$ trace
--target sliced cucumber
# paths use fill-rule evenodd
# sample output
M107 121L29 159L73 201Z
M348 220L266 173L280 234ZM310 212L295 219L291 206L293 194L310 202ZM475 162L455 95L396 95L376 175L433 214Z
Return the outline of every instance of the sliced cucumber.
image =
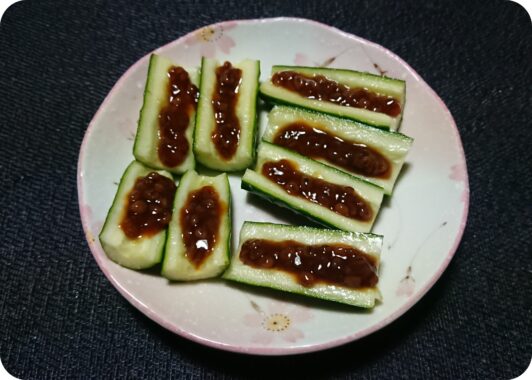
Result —
M327 226L348 231L370 232L383 199L383 188L316 161L307 158L291 151L263 141L259 146L257 163L255 171L248 169L242 178L242 188L255 193L273 202L289 208ZM270 161L278 161L284 159L296 164L302 173L337 185L351 187L370 207L372 211L372 218L367 221L356 220L337 213L321 205L287 193L284 189L261 174L263 163Z
M255 136L257 124L257 104L258 80L260 73L260 61L246 60L232 66L241 70L241 79L236 107L236 115L239 121L240 133L238 146L233 156L227 160L221 156L217 150L212 137L216 125L212 101L217 82L216 77L216 68L221 65L217 60L203 58L201 70L200 98L198 104L194 142L194 150L197 160L205 166L215 170L236 171L244 169L253 163L255 148Z
M272 66L272 75L277 72L288 71L293 71L307 76L322 75L331 80L352 88L365 88L373 92L394 97L400 104L401 112L398 116L392 117L386 114L365 109L339 105L330 102L307 98L282 87L277 86L272 83L271 79L262 83L260 87L260 95L273 103L293 105L359 121L374 126L393 130L397 130L401 123L405 102L406 83L402 80L394 79L363 72L349 70L324 68L291 66Z
M175 198L173 215L169 226L164 259L162 266L162 275L172 280L195 280L218 276L228 266L231 240L231 194L227 174L223 173L215 177L201 176L192 170L186 172L180 182ZM183 232L180 219L182 211L186 204L189 194L206 186L212 186L216 191L219 197L222 211L221 220L216 242L209 256L198 267L192 263L187 256L187 249L183 239Z
M262 138L263 140L273 143L278 132L285 127L293 123L304 123L312 128L316 128L342 140L359 144L363 144L374 149L387 159L390 166L389 175L385 178L365 176L359 173L350 173L382 187L387 195L391 194L395 182L404 163L407 154L412 144L413 139L402 134L375 128L356 122L294 107L275 106L268 116L268 126ZM323 158L314 158L319 161L347 172L347 170L330 162Z
M124 214L124 207L127 205L129 193L134 186L137 179L147 175L154 170L147 167L134 160L127 168L122 177L116 194L101 231L99 237L102 247L110 259L123 266L133 269L141 269L148 268L160 262L162 258L166 237L166 229L154 235L133 239L128 238L120 227L121 220ZM157 173L173 180L171 174L165 171L157 171Z
M191 113L188 127L185 132L185 136L187 140L189 148L185 159L178 165L174 167L169 167L163 164L160 159L158 154L159 132L159 114L162 107L168 103L168 72L171 67L176 65L173 62L161 56L151 54L146 83L145 87L143 105L141 109L135 141L133 149L133 153L136 159L146 165L154 168L167 170L179 174L195 167L195 162L193 152L193 135L195 123L195 111ZM192 84L198 85L199 76L196 70L187 69Z
M377 271L379 262L382 243L382 236L371 234L366 234L333 230L325 230L307 227L300 227L263 223L245 222L240 232L239 253L233 256L228 270L223 274L223 278L252 285L272 288L285 291L371 309L377 300L381 300L381 295L377 286L360 289L355 289L342 286L323 283L317 283L310 287L304 286L297 282L292 274L280 270L256 268L245 264L240 258L241 249L243 244L250 239L265 239L271 241L293 241L307 245L343 244L359 250L366 254L375 258L377 263Z

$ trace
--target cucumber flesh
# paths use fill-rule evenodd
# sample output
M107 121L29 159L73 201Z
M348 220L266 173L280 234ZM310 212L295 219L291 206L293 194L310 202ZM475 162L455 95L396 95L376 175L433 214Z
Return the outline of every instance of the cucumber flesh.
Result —
M231 241L231 194L227 175L224 173L214 177L201 176L192 170L186 172L181 179L174 201L174 211L169 225L164 258L162 266L162 276L172 280L195 280L213 277L217 276L224 271L229 262L229 253ZM219 196L222 207L221 221L216 243L211 253L198 268L187 258L187 250L183 238L180 220L180 215L190 193L207 186L214 187Z
M180 174L195 167L195 161L193 153L193 137L196 113L195 111L191 112L188 126L185 133L189 148L186 157L182 163L174 167L168 167L161 161L158 154L159 134L159 114L161 110L168 102L168 72L171 67L176 65L173 62L159 55L151 54L144 94L143 105L141 109L135 141L133 149L133 153L136 159L149 167L167 170L173 173ZM191 82L197 86L199 77L197 70L191 69L187 69Z
M258 82L260 74L260 62L255 60L245 60L232 66L242 71L241 81L238 92L238 98L236 106L236 115L240 124L240 135L237 149L235 153L230 159L226 159L219 154L213 142L212 136L216 126L213 108L212 99L216 86L216 68L222 65L216 60L203 58L201 70L200 98L199 98L194 141L194 152L198 161L205 166L212 169L226 171L236 171L245 169L253 163L255 152L255 137L257 125L257 104Z
M127 204L129 193L134 186L137 179L145 176L154 170L134 160L127 168L122 177L115 197L99 236L100 243L109 258L122 266L134 269L143 269L148 268L160 262L162 258L166 237L166 229L154 235L135 239L128 238L120 227L121 220L124 214L124 208ZM157 171L157 173L173 180L171 174L165 171Z
M223 278L252 285L271 288L351 305L367 308L372 308L377 300L381 300L381 294L377 286L363 289L356 289L324 283L317 283L310 287L306 287L298 283L292 274L280 270L255 268L242 262L239 256L243 244L250 239L264 239L272 241L282 241L291 240L308 245L341 244L355 248L377 259L379 264L382 241L382 236L371 234L354 233L335 230L325 230L307 227L299 227L266 223L245 222L241 228L238 253L232 257L228 270L223 274Z
M272 83L271 79L262 83L260 87L260 93L263 98L274 103L291 105L314 110L345 118L355 120L376 127L394 130L399 128L404 110L406 85L404 81L351 70L293 66L272 66L272 74L283 71L293 71L307 76L322 75L329 79L352 88L366 88L371 91L384 95L392 96L399 101L401 112L398 116L393 117L383 113L371 111L366 109L344 106L325 101L307 98L282 87L277 86Z
M309 159L292 151L279 147L263 141L259 146L257 163L255 171L247 170L242 178L242 188L253 192L258 195L306 216L324 225L348 231L370 232L381 204L384 192L382 188L314 160ZM338 185L351 187L372 209L372 218L367 221L357 220L343 216L321 205L287 193L284 189L261 174L262 165L268 161L277 161L285 159L296 164L299 171L307 175Z
M353 121L295 107L275 106L268 116L268 126L262 138L266 142L274 143L274 138L281 129L292 123L303 123L311 127L316 128L336 137L359 144L363 144L376 150L387 159L391 166L389 178L370 177L355 173L350 173L382 187L386 194L390 195L396 180L404 163L407 154L412 144L413 139L402 134L375 128ZM318 161L346 172L347 170L330 162L323 158L314 158Z

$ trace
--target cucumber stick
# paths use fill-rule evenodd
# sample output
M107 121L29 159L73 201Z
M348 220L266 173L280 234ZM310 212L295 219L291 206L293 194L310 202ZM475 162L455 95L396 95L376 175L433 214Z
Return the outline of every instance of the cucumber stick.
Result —
M251 165L254 159L255 145L255 136L257 125L257 104L258 82L260 71L260 62L255 60L245 60L232 66L241 70L241 80L238 90L238 96L235 111L239 123L240 133L236 151L232 157L226 159L219 154L213 141L213 135L216 126L215 115L213 107L213 96L217 85L216 70L221 64L216 60L203 58L201 68L200 91L194 140L194 152L198 161L205 166L215 170L230 171L242 170Z
M288 150L263 141L259 146L256 170L247 169L242 179L241 187L275 203L288 208L326 226L347 231L370 232L382 201L384 192L382 188L363 180L340 171L336 169ZM370 207L372 211L371 219L363 221L347 217L333 211L328 208L297 196L288 194L283 188L262 175L261 170L264 162L287 160L297 165L299 171L306 175L340 186L351 187Z
M158 154L159 132L159 114L162 108L167 104L169 95L168 92L169 77L168 73L169 69L175 66L173 62L159 55L151 54L145 88L143 103L140 114L133 152L136 159L146 165L154 168L167 170L177 174L180 174L195 167L195 161L193 153L193 135L195 123L195 116L196 112L192 111L189 116L189 124L185 132L185 137L188 143L188 151L184 160L178 165L173 167L169 167L162 163ZM188 69L189 78L193 84L198 85L199 76L197 70Z
M264 239L277 242L288 241L293 241L307 245L339 244L355 248L376 259L377 269L379 264L382 241L382 237L378 235L339 231L340 230L326 230L307 227L301 227L264 223L245 222L241 230L238 253L233 256L228 270L223 274L223 278L252 285L271 288L304 295L366 308L372 308L377 300L381 300L381 294L377 286L360 289L356 289L321 282L309 287L304 286L297 282L292 274L281 270L256 268L245 264L240 258L241 246L247 241L253 239Z
M285 127L294 123L304 124L322 131L330 135L355 144L363 144L375 150L385 158L391 166L389 174L386 178L373 177L354 172L349 173L382 187L386 194L390 195L396 180L404 163L407 154L413 142L412 138L402 134L371 127L354 121L306 110L297 107L275 106L268 116L268 125L262 139L272 143L279 132ZM314 158L321 162L347 172L349 171L323 158Z
M162 266L162 275L171 280L197 280L217 276L226 268L229 262L229 253L231 241L231 197L228 176L224 173L215 177L201 176L192 170L186 172L182 177L175 195L173 215L169 225L164 258ZM196 267L187 256L187 250L184 240L181 222L181 215L186 204L189 194L207 186L213 187L219 196L221 211L220 225L215 243L210 254L200 266Z
M166 239L166 229L154 235L135 239L131 239L126 236L120 227L120 225L128 200L128 196L137 179L145 176L153 170L134 160L126 169L121 179L113 202L99 236L102 247L110 259L123 266L133 269L143 269L148 268L160 262L162 257ZM173 180L171 174L165 171L157 171L157 173Z
M406 85L404 81L362 72L340 69L293 66L272 66L272 75L278 72L291 71L308 76L322 75L328 79L351 88L364 88L375 93L393 97L398 100L401 107L401 112L397 117L392 117L384 113L371 111L366 109L344 106L329 102L315 99L310 99L282 87L277 86L272 83L271 79L262 83L260 87L260 93L263 98L277 104L288 104L327 113L335 116L347 118L362 122L377 127L393 130L397 130L401 123L406 97Z

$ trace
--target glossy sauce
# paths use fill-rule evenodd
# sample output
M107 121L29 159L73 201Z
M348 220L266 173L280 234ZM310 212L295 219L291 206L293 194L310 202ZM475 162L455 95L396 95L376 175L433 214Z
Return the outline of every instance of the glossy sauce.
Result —
M186 255L189 261L197 268L210 256L217 241L224 207L215 188L211 186L205 186L189 194L188 198L181 210L180 217L180 221L182 232L182 236L186 249Z
M284 159L276 162L271 161L265 162L262 167L262 174L271 181L282 187L288 194L302 198L327 208L336 213L346 217L362 221L371 221L373 214L370 205L367 204L364 199L357 194L353 188L346 186L342 186L309 176L299 171L293 163Z
M232 67L230 62L226 62L216 69L216 86L212 98L212 103L215 120L215 128L212 137L215 147L218 152L224 159L228 160L232 158L237 151L240 135L240 123L236 113L236 105L238 100L239 90L242 74L242 70Z
M307 76L293 71L282 71L275 73L272 77L272 83L277 86L283 87L304 97L311 99L322 100L344 106L367 109L368 110L387 114L393 118L401 114L401 107L399 101L389 96L379 94L372 92L366 88L352 88L329 79L322 75Z
M274 137L274 143L278 145L286 147L308 157L323 159L350 172L370 177L379 178L387 178L390 176L391 166L388 160L377 151L363 144L346 141L338 137L333 136L322 130L310 126L302 122L295 122L280 128Z
M181 164L186 158L190 148L188 141L185 135L187 129L192 115L196 109L199 92L197 87L192 83L187 72L182 67L174 66L168 70L168 98L166 103L159 112L158 119L159 127L158 156L160 161L167 167L175 167Z
M357 289L373 287L378 283L377 268L377 259L349 246L340 244L308 245L290 240L278 242L260 239L253 239L245 242L242 246L239 257L244 264L261 269L277 269L293 274L301 285L308 287L320 282Z
M172 204L176 188L174 182L170 179L155 172L151 172L146 176L137 179L132 189L129 193L124 215L120 224L120 227L128 238L133 239L154 235L165 229L170 221L172 213Z

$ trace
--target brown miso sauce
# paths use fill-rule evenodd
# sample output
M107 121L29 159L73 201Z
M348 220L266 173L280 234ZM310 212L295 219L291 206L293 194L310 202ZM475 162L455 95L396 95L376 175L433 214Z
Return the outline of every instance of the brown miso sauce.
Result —
M212 98L212 103L215 120L215 128L211 137L217 151L221 157L227 160L231 159L235 154L238 146L240 135L240 123L236 113L236 107L242 75L242 70L232 67L231 63L227 61L216 69L216 84Z
M261 269L275 269L284 271L294 275L299 283L307 288L321 282L356 289L373 287L378 283L377 268L378 262L376 258L352 247L340 244L308 245L290 240L277 242L261 239L254 239L243 242L239 257L244 264Z
M174 182L170 179L155 172L152 172L144 177L138 178L129 194L123 217L120 226L124 233L128 238L133 239L154 235L165 229L170 221L172 213L172 204L176 188Z
M271 181L282 187L288 194L302 198L327 208L336 213L349 218L359 220L364 222L372 220L373 212L370 205L366 203L364 199L357 194L353 188L339 185L306 175L298 170L295 164L287 160L283 159L275 162L271 161L265 162L262 167L262 174Z
M189 124L192 115L196 109L199 92L197 87L192 83L188 74L182 67L176 66L172 66L167 73L168 78L167 99L166 103L161 109L158 116L159 136L158 146L157 148L159 160L167 167L175 167L181 164L186 158L190 148L189 143L185 134Z
M392 97L375 93L366 88L352 88L329 79L322 75L309 76L292 71L282 71L273 74L272 79L273 84L287 89L309 99L323 100L343 106L367 109L368 110L387 114L392 117L398 116L401 112L401 106L398 100Z
M376 150L371 148L364 144L347 141L332 135L318 128L309 125L303 122L294 122L279 129L274 138L274 143L281 146L288 148L308 157L323 159L348 171L353 173L375 178L389 178L391 171L391 166L388 160Z
M180 217L180 223L182 231L182 236L186 249L186 255L189 261L197 268L210 256L217 241L223 213L224 207L217 192L213 186L205 186L189 194L188 198L181 210Z

